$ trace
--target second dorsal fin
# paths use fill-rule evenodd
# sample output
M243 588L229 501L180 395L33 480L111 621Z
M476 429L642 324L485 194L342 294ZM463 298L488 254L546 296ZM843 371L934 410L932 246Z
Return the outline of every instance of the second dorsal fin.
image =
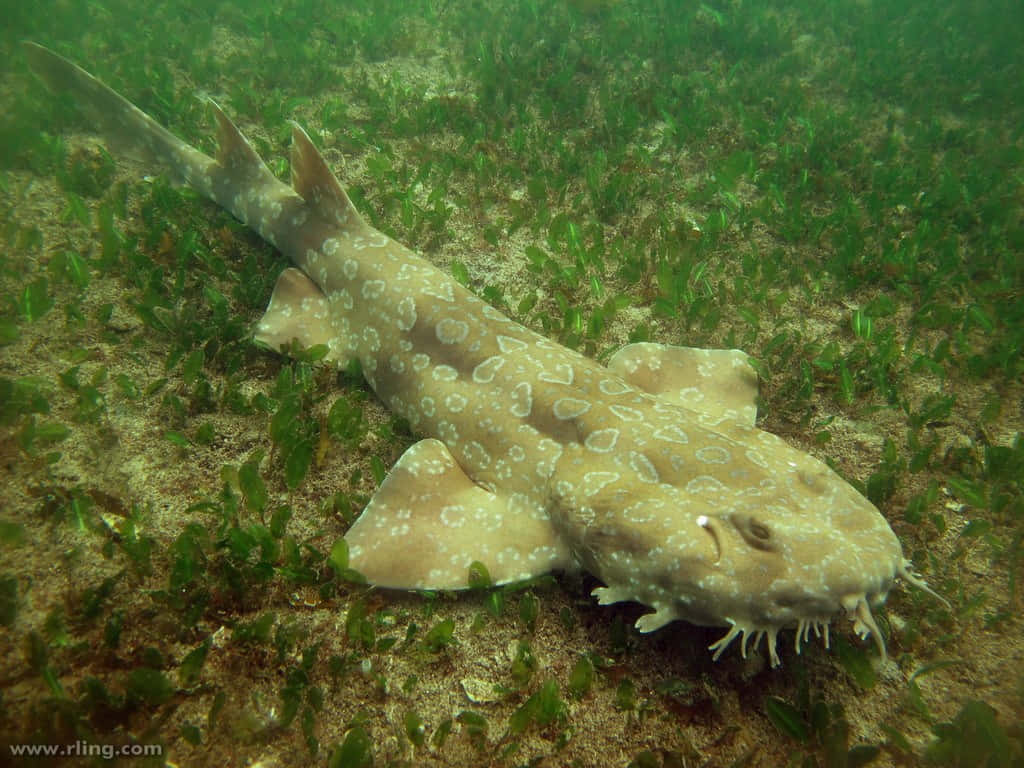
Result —
M276 179L245 137L215 101L207 99L216 119L218 148L216 155L217 164L230 173L232 178L239 180L264 180L276 183Z

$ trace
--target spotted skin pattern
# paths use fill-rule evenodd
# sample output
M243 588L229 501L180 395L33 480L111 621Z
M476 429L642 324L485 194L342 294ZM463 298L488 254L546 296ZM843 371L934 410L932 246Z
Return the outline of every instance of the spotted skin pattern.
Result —
M52 88L72 91L110 139L134 146L255 230L294 262L280 277L254 338L274 351L296 340L304 346L326 344L329 359L343 365L356 358L374 392L424 439L407 449L347 534L351 565L377 586L403 589L460 589L467 586L470 564L480 561L498 585L580 565L606 584L593 592L601 604L635 600L653 609L635 624L648 633L676 619L729 629L712 647L715 659L737 637L743 654L765 636L772 666L779 664L777 633L784 627L796 628L795 651L812 631L828 640L828 622L838 611L848 613L861 637L873 634L882 656L886 652L871 612L899 578L924 587L903 557L900 543L880 513L826 465L754 426L757 378L744 353L734 350L704 350L632 343L613 356L607 368L529 330L488 305L421 258L364 222L302 128L293 123L292 185L278 182L225 114L211 102L218 126L219 152L213 159L186 145L88 73L46 49L28 42L24 50L34 69Z

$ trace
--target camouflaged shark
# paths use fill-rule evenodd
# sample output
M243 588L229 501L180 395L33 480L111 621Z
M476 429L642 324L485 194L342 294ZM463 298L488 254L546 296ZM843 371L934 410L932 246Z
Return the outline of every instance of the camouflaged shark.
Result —
M210 102L218 127L219 151L213 159L182 142L88 73L44 48L27 42L25 51L35 71L54 89L68 90L93 114L109 137L129 140L198 192L224 207L290 258L296 266L282 272L254 338L275 350L297 339L303 346L326 345L329 359L342 365L356 358L375 393L423 438L404 453L347 534L351 565L376 586L400 589L459 589L467 587L470 564L481 562L498 585L580 565L607 585L593 590L601 605L633 600L653 609L635 623L640 632L652 632L677 619L729 629L711 648L715 659L738 637L743 656L765 636L772 666L778 665L777 636L782 627L796 628L795 651L813 630L828 645L828 622L838 611L849 615L862 638L872 634L883 657L886 649L871 611L900 579L927 588L911 571L895 535L877 509L823 463L755 426L757 377L745 354L734 350L700 350L646 343L624 346L605 367L514 322L425 261L363 220L303 129L292 122L291 186L278 181L219 107Z

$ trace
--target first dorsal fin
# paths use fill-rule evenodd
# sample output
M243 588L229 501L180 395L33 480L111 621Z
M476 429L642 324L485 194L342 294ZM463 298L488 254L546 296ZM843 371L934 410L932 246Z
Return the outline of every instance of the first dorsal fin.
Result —
M344 227L351 227L364 224L347 194L308 135L299 124L292 121L292 142L290 158L292 185L296 192L323 217Z

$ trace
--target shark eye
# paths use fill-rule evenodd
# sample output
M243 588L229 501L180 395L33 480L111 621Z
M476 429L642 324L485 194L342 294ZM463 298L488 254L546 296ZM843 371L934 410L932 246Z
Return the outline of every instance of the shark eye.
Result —
M732 515L731 521L748 545L756 549L768 552L773 552L777 550L770 527L752 516L744 515Z
M770 539L770 532L768 528L755 520L751 520L749 526L750 531L752 535L761 540L766 541Z

